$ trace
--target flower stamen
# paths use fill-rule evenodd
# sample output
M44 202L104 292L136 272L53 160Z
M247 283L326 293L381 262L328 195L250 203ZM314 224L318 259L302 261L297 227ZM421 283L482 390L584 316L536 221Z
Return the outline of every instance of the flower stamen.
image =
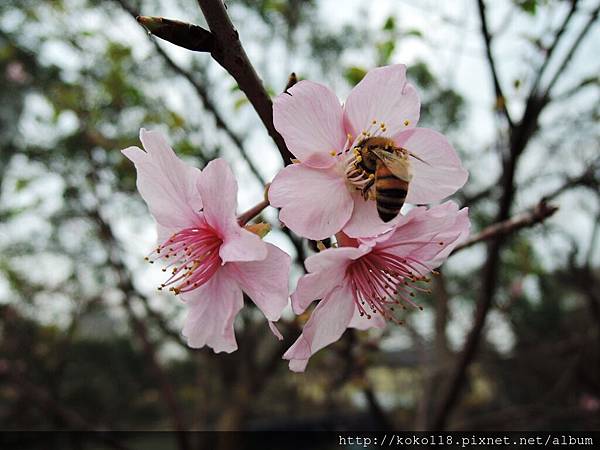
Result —
M165 272L172 267L170 276L158 289L167 287L176 294L188 292L205 284L214 274L222 263L219 253L219 249L223 241L208 224L203 223L198 226L184 229L174 234L166 241L155 249L146 259L151 263L159 259L173 259L163 270Z
M422 310L421 306L415 303L413 299L418 292L429 293L430 290L415 284L419 282L429 282L428 278L420 274L424 270L429 273L430 269L425 264L412 258L397 256L384 250L372 252L352 263L346 270L350 280L353 299L361 316L365 316L369 319L375 314L381 314L385 319L400 324L404 323L394 316L394 307L399 306L403 309L407 309L405 305Z

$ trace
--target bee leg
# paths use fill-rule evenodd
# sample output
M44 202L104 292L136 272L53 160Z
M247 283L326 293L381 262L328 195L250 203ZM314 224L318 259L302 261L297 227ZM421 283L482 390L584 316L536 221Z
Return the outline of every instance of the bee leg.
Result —
M371 188L374 184L374 179L370 179L370 180L367 185L365 185L362 189L362 195L365 201L369 199L369 192Z

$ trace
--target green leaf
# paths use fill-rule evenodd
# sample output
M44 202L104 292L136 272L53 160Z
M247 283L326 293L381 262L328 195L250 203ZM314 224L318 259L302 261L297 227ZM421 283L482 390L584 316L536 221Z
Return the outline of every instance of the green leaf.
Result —
M389 16L385 22L383 28L383 30L387 31L391 31L395 30L396 25L394 16Z
M244 96L237 99L234 104L234 108L236 111L238 110L247 104L248 104L248 99Z
M516 5L519 7L524 11L531 15L535 15L537 11L538 0L515 0Z
M408 37L417 37L421 38L423 37L423 33L419 30L414 28L405 32L404 35Z
M168 124L170 128L182 128L185 124L186 122L184 118L180 115L173 111L169 111L168 116Z
M344 78L347 80L350 85L354 86L360 82L363 79L367 72L364 68L354 66L345 70L344 74Z
M26 188L29 184L31 180L27 179L25 179L19 178L21 179L17 179L15 185L15 191L18 192L19 192Z
M412 65L408 68L408 75L409 79L417 80L416 81L420 87L427 88L432 86L436 81L434 75L430 71L427 65L423 62L419 62Z
M377 44L378 55L378 59L379 65L385 65L389 64L390 59L395 49L395 43L393 40L389 40L382 43Z

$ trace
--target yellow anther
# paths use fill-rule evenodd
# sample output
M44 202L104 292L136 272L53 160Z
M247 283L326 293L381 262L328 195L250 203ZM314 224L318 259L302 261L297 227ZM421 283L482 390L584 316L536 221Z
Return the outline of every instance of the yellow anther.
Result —
M377 120L373 119L372 122L372 123L374 126L377 122Z
M350 140L352 140L353 137L352 134L348 133L347 135L347 139Z
M336 156L337 152L335 150L331 150L333 151L330 151L330 155L332 156Z
M404 120L404 126L406 126L410 125L410 121L408 120Z

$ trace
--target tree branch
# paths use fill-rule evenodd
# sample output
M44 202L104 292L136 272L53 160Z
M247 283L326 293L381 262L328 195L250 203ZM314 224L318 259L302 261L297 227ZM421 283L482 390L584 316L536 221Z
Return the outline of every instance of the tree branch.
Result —
M116 271L119 279L118 286L124 295L122 304L129 317L131 325L138 338L155 377L159 383L161 392L169 410L179 447L183 450L189 450L190 446L182 414L178 405L174 390L166 374L157 359L155 346L150 339L148 331L143 321L138 318L133 309L130 297L137 293L124 263L115 251L119 246L110 226L102 217L97 209L90 211L90 216L98 226L100 234L108 245L109 259Z
M556 33L553 41L547 51L543 62L537 72L537 76L532 85L529 97L537 95L541 79L546 71L552 55L553 54L570 22L576 11L578 0L571 0L571 7L565 18Z
M543 199L534 207L529 210L524 212L509 219L489 226L469 239L455 248L452 255L481 242L487 241L498 236L505 236L513 233L523 228L527 228L542 222L546 219L554 214L558 210L558 206L548 205Z
M447 420L457 401L466 378L468 367L476 355L487 315L492 305L498 282L498 274L502 249L506 235L501 233L492 235L488 244L486 261L482 269L482 283L473 321L473 325L467 337L463 350L460 355L454 371L450 376L448 384L432 423L434 429L440 430L445 428ZM549 90L571 60L572 56L598 14L599 7L592 16L567 53L560 70L556 74L545 93L541 96L534 92L530 94L522 117L518 125L509 128L510 132L510 151L503 159L503 169L501 185L502 192L499 203L499 207L495 222L500 223L509 219L511 207L515 194L515 175L519 160L527 145L537 129L539 116L549 102ZM483 0L478 0L483 32L489 60L491 55L490 48L490 37L485 20L485 13ZM500 86L495 76L495 90L497 95ZM492 67L492 75L496 71Z
M269 134L277 146L285 164L290 164L293 156L288 149L282 137L274 127L272 102L261 81L250 62L239 40L239 35L230 20L222 0L197 0L210 29L216 40L215 50L211 53L213 57L237 82L240 88L246 95L261 119Z
M154 46L157 52L174 72L187 80L195 91L200 99L205 109L209 111L212 115L218 128L222 130L225 134L233 143L255 177L263 184L267 183L256 166L248 157L244 150L242 138L228 126L218 109L203 86L186 70L177 64L165 51L156 40L149 36L150 40ZM132 17L136 19L139 15L138 12L128 4L126 0L113 0L118 4Z
M481 25L481 30L485 45L486 55L489 65L493 81L496 98L496 107L505 117L511 129L513 126L513 122L506 106L506 98L503 92L499 79L495 61L491 50L492 36L489 30L485 13L485 5L483 0L478 0L478 8Z
M499 260L501 244L508 235L521 229L540 223L556 212L557 207L547 204L547 202L569 188L580 185L592 185L596 182L595 175L595 166L591 165L581 176L568 179L564 185L547 195L532 209L513 218L499 221L485 229L462 244L456 247L452 255L479 242L490 241L488 249L488 257L484 266L484 277L481 298L477 305L473 326L469 334L458 363L450 379L447 390L442 397L439 408L432 422L434 429L444 429L447 418L460 394L460 390L466 377L466 371L476 352L487 314L492 304L497 278L497 267ZM506 208L506 194L512 192L504 186L503 204ZM500 209L499 214L503 213L507 209Z
M591 29L593 24L597 19L600 12L600 3L590 16L588 20L580 31L580 32L567 52L565 56L548 85L545 91L544 98L549 98L550 92L555 84L570 62L585 37Z

